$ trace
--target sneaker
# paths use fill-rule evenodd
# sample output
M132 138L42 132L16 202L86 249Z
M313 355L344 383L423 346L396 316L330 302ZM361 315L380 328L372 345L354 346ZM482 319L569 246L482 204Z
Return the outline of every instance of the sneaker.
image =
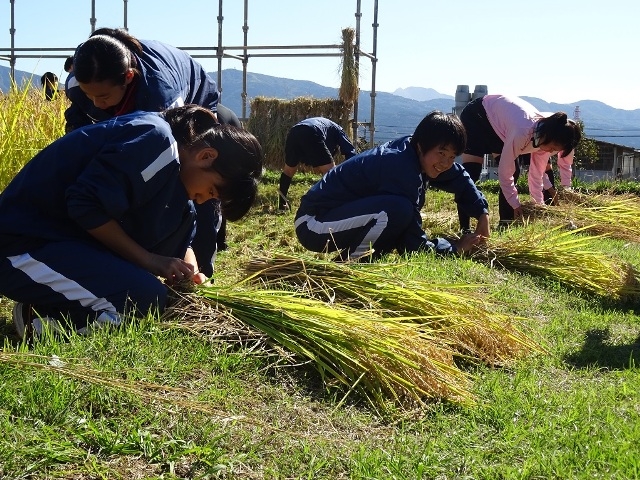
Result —
M497 230L505 230L509 228L514 222L514 220L500 220L498 223Z
M35 317L32 321L33 333L35 337L40 337L46 331L50 333L61 333L65 331L62 325L58 320L48 317Z
M12 317L14 326L17 334L20 339L24 339L32 336L33 325L32 321L33 317L33 310L31 305L19 302L16 302L12 311Z
M52 332L62 332L63 328L58 320L48 317L36 317L32 304L27 304L20 302L16 302L13 308L12 315L13 321L18 337L22 340L26 339L29 340L35 337L41 336L45 330Z

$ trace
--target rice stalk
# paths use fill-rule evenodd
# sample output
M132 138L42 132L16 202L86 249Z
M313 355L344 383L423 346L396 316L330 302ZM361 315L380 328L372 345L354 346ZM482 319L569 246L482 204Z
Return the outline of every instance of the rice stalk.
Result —
M176 288L170 290L170 300L161 317L162 323L170 328L182 329L213 342L219 341L228 344L236 344L245 350L254 352L264 350L267 344L268 337L259 331L240 321L224 309L218 309L207 300L198 294L196 288L189 291L180 291Z
M254 258L245 269L251 274L246 281L260 281L268 287L283 285L311 297L331 303L340 303L354 308L378 311L385 317L394 317L401 321L419 324L422 334L428 341L451 348L458 354L490 364L502 364L526 353L542 350L535 342L516 327L512 318L498 312L471 285L440 285L402 278L396 273L402 264L342 264L316 259L302 259L281 255L271 259Z
M640 201L635 195L586 195L570 191L561 192L559 205L551 206L539 205L529 202L523 204L523 214L525 218L534 219L545 219L556 224L563 224L584 229L587 233L595 235L606 235L610 237L629 241L638 242L640 238Z
M544 229L533 229L529 224L522 228L514 228L499 236L493 236L473 254L472 258L492 266L552 279L574 290L618 300L640 294L640 289L635 268L627 262L609 257L596 248L595 244L601 236L591 236L579 235L589 229L586 227L567 231L562 225Z
M32 88L28 82L19 87L13 83L7 95L0 95L0 159L0 190L4 189L22 167L36 154L43 148L64 134L64 112L68 105L68 101L64 95L59 95L52 101L45 100L42 92Z
M425 339L418 325L391 318L382 318L374 310L350 308L346 306L330 305L315 299L302 297L294 292L278 290L227 288L208 286L198 288L199 294L213 302L217 309L224 308L229 314L268 335L271 341L298 355L311 361L327 386L342 385L368 400L374 408L386 409L389 401L399 407L423 403L428 399L445 399L458 402L470 402L472 397L469 391L469 377L455 365L453 350Z

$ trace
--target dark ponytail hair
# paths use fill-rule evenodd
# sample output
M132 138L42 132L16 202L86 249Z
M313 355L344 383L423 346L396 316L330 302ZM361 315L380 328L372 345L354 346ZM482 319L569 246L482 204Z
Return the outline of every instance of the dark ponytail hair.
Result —
M89 83L105 81L109 81L115 85L124 85L126 72L132 68L138 75L137 64L134 54L142 54L142 46L138 40L122 29L101 28L93 32L90 38L77 48L73 59L74 75L77 81L81 83Z
M225 181L225 185L218 190L223 215L230 221L237 221L245 215L253 204L257 195L258 182L262 175L262 149L257 139L246 130L229 125L219 125L211 111L198 105L185 105L185 106L165 110L162 114L170 126L174 137L181 148L191 150L209 147L218 150L218 156L211 166Z
M563 149L561 156L567 156L571 151L575 149L582 137L582 132L580 126L574 121L568 118L566 113L562 112L558 112L539 121L539 125L536 132L539 139L538 144L556 143L562 145Z

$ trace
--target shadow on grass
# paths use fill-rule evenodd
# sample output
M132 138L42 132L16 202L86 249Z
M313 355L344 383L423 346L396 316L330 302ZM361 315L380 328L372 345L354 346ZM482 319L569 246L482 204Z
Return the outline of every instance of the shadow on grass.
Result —
M622 370L635 367L640 365L640 335L632 344L618 345L612 345L608 342L611 336L609 329L596 329L587 331L585 341L580 351L565 357L566 362L578 368L584 368L590 366L594 366L614 370Z

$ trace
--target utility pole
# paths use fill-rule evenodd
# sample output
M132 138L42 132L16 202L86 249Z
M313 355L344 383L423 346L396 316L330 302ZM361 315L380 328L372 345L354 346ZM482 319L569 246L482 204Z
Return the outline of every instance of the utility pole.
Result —
M95 30L96 21L95 14L95 0L92 0L91 5L91 16L90 20L91 28L91 33L92 35Z

